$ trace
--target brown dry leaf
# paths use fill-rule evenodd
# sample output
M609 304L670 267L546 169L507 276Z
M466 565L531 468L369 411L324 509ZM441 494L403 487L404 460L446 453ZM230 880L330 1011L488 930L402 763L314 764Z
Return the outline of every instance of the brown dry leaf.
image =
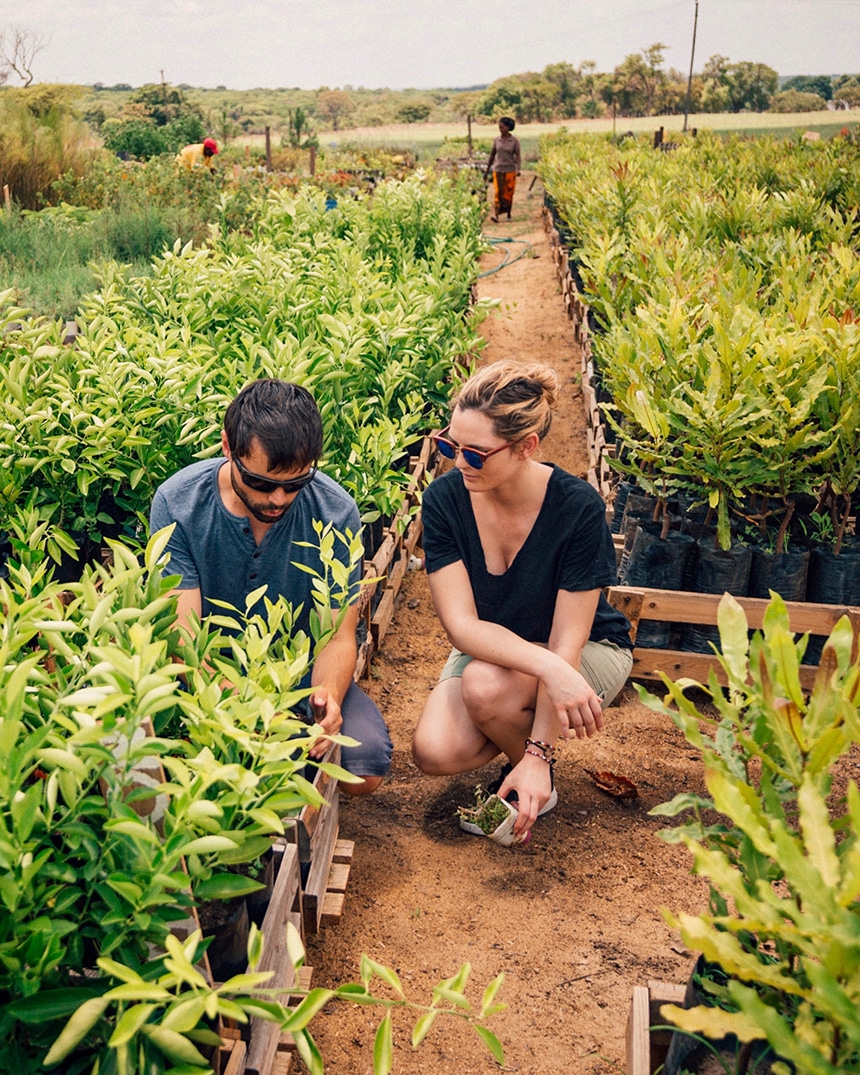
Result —
M608 771L595 771L586 768L585 771L596 785L598 787L614 797L621 799L633 799L638 797L638 790L635 784L625 776Z

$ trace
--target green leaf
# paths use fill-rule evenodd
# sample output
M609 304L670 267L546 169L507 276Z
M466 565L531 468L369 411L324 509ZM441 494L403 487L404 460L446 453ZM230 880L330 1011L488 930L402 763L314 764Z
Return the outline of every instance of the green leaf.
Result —
M413 1048L417 1048L423 1041L433 1024L436 1018L440 1014L439 1010L430 1010L422 1015L417 1021L412 1034L411 1044Z
M82 1042L103 1016L110 1003L107 997L102 996L85 1001L76 1011L52 1045L44 1059L45 1066L50 1067L64 1059L76 1046Z
M698 1006L686 1009L670 1004L661 1006L660 1011L662 1017L687 1032L701 1034L713 1039L718 1040L729 1034L733 1034L742 1042L765 1039L765 1035L759 1025L740 1012L729 1012L721 1008L706 1006Z
M485 1018L488 1010L494 1006L495 998L504 981L504 974L499 974L486 988L482 1000L480 1018Z
M45 989L28 997L16 999L6 1006L5 1011L16 1019L26 1024L35 1025L65 1017L79 1008L85 1001L102 996L100 991L84 987L71 987L58 989Z
M240 898L260 890L261 884L246 876L229 873L220 873L194 883L193 888L195 898L201 901L218 900L230 900Z
M505 1063L503 1047L495 1034L487 1028L477 1023L474 1028L477 1033L489 1050L494 1059L499 1066L504 1068Z
M150 1015L157 1009L155 1004L135 1004L125 1011L119 1020L113 1033L108 1041L109 1047L116 1048L129 1042L137 1035L144 1023L148 1021Z
M362 955L361 962L361 976L363 981L369 982L371 977L375 976L379 978L391 987L394 991L403 997L403 990L398 976L393 969L376 962L365 955Z
M158 1026L152 1026L147 1024L141 1028L141 1032L146 1035L159 1050L171 1061L175 1063L195 1064L204 1067L208 1067L206 1059L191 1041L177 1032Z
M391 1017L390 1011L384 1016L376 1032L374 1044L374 1075L390 1075L393 1061L393 1043Z
M307 1030L297 1030L293 1035L300 1058L308 1068L310 1075L324 1075L324 1066L322 1057L316 1044Z
M291 1013L281 1026L284 1031L304 1030L314 1017L329 1001L335 994L333 990L318 988L311 990L301 1002Z

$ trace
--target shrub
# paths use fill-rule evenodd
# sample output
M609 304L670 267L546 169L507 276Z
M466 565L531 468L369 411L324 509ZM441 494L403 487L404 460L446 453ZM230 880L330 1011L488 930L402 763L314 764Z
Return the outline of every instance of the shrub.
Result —
M83 175L92 159L91 137L85 124L75 118L69 110L57 104L44 113L35 114L22 95L5 92L0 99L0 187L8 185L14 202L22 208L33 209L57 199L52 190L52 183L62 174Z
M812 92L803 92L792 88L775 94L771 100L769 111L777 113L792 113L820 111L826 109L826 101L819 94Z
M118 120L106 120L102 130L105 147L112 152L125 159L144 161L169 151L163 132L148 121L140 119L123 122Z

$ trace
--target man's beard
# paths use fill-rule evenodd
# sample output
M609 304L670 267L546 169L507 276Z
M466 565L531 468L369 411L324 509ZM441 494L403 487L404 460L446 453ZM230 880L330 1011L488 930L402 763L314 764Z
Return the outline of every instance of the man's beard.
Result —
M271 525L279 521L290 508L291 504L272 509L267 513L264 506L266 502L258 502L251 499L248 493L237 485L232 466L230 472L231 485L236 495L255 519L267 525Z

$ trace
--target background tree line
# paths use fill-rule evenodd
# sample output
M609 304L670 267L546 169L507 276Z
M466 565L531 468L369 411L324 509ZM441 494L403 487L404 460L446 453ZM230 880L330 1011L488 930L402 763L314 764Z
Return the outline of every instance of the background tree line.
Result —
M693 113L814 111L832 107L860 107L860 75L781 77L770 65L748 61L732 62L729 58L715 53L690 80L684 73L665 65L666 45L657 43L627 57L610 72L598 72L593 61L551 63L540 72L513 73L483 87L429 90L323 86L315 90L292 88L230 90L223 85L213 89L156 83L137 88L127 84L62 87L33 83L33 61L46 42L18 31L14 34L0 32L0 87L0 95L25 92L27 104L36 114L57 106L72 110L114 150L140 159L176 149L209 133L223 143L241 134L262 133L267 126L281 133L284 144L306 147L327 131L398 123L461 122L467 115L493 117L510 113L521 123L558 121L579 117L666 115L688 110ZM11 86L16 75L21 86Z

